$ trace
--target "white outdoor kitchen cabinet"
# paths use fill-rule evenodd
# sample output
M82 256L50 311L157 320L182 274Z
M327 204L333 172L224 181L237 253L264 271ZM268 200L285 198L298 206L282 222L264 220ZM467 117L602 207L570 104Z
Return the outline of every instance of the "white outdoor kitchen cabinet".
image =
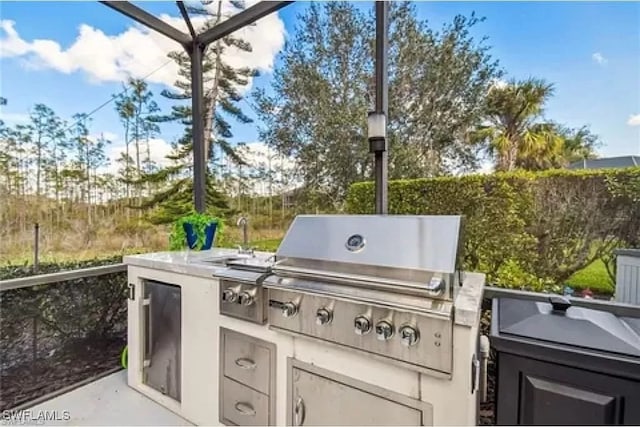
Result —
M464 292L459 295L454 330L452 375L439 377L417 372L356 351L271 330L267 324L259 324L220 314L220 282L214 276L220 267L198 262L199 258L211 256L210 252L161 253L124 257L128 265L132 299L129 300L128 341L129 350L128 385L196 425L476 425L477 408L474 356L477 343L479 310L483 281L483 275L470 275ZM172 308L162 307L154 292L170 294Z

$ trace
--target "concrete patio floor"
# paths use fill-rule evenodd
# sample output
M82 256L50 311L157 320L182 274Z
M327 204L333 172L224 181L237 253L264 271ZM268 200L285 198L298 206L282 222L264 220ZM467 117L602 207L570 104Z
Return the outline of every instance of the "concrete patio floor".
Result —
M129 387L126 382L126 371L122 370L64 394L24 410L13 416L23 418L10 420L3 416L1 425L47 425L66 426L90 425L97 426L101 425L118 426L187 426L192 424L174 413L156 403Z

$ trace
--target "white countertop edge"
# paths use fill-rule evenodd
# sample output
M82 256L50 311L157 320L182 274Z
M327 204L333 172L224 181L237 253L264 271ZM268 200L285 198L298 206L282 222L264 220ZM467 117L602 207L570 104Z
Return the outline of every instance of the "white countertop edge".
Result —
M454 303L455 310L454 317L454 324L471 327L477 324L477 319L481 312L484 287L486 278L486 274L471 272L463 272L463 285L456 295Z

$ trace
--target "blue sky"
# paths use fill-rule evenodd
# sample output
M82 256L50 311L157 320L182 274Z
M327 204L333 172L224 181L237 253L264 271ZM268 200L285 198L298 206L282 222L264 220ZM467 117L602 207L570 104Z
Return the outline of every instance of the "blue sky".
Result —
M555 84L556 94L548 105L547 117L576 127L588 124L606 145L600 149L602 155L640 154L640 2L421 2L416 5L420 15L437 28L459 14L475 13L488 19L474 31L477 36L487 36L493 53L510 77L523 78L530 76L542 77ZM6 121L19 120L35 103L45 103L65 118L75 113L91 111L110 98L111 94L121 90L122 84L115 81L102 81L84 71L62 70L73 66L68 63L54 67L34 67L26 55L4 55L1 60L0 94L10 100L1 115ZM134 25L131 20L96 2L0 2L0 19L15 21L14 29L22 42L31 43L36 39L45 39L57 42L63 52L77 40L81 23L96 28L115 38ZM92 132L118 135L122 132L111 104L93 115ZM294 32L297 14L308 8L308 3L298 2L280 11L279 16L288 35ZM155 14L166 13L178 17L175 2L138 2L142 7ZM258 140L256 125L235 126L236 140L249 142ZM171 140L179 133L179 128L163 128L162 139ZM254 81L254 86L268 86L271 75L267 72ZM144 57L136 55L138 71L146 66ZM158 94L164 85L152 84L151 89ZM361 2L358 6L362 8L372 7L372 2ZM158 97L162 108L168 109L169 104ZM5 40L6 32L0 31L0 40ZM245 104L247 115L254 115ZM149 65L148 72L155 68Z

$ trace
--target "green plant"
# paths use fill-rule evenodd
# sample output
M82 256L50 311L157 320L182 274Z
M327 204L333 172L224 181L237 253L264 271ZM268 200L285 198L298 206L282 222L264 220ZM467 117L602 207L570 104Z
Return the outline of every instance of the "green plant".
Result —
M567 285L576 290L590 289L591 291L604 294L612 293L614 289L614 282L609 275L606 267L603 261L599 260L596 260L583 269L573 274L567 281Z
M263 240L251 242L251 246L255 248L256 250L261 251L272 252L276 252L280 244L282 239L266 239L268 240Z
M213 222L217 224L215 235L214 246L216 242L221 244L223 240L223 231L224 225L222 219L210 215L193 212L178 219L173 225L169 240L169 250L173 251L180 250L187 248L186 234L184 228L184 224L189 223L193 225L197 237L196 248L201 248L205 241L205 230L207 226Z
M488 281L498 286L557 291L573 274L622 245L629 246L638 237L640 200L636 188L640 175L640 168L576 171L554 170L539 172L526 172L522 171L484 175L391 181L389 185L389 214L461 215L465 217L463 260L465 269L487 273ZM347 212L352 213L374 213L374 185L368 181L351 185L347 200Z

